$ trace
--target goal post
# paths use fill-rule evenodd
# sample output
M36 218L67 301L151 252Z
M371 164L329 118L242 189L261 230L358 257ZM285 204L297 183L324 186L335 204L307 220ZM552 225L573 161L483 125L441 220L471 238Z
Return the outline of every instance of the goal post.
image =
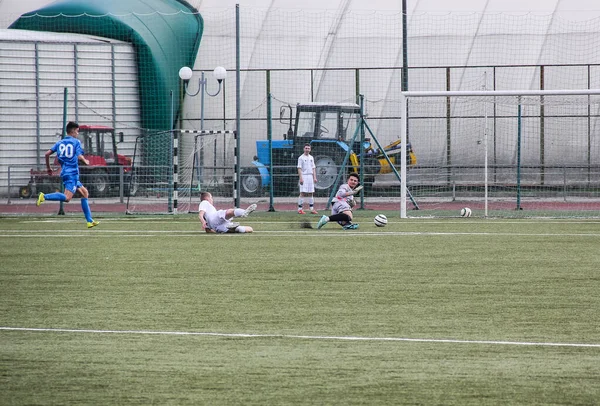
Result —
M456 216L461 207L472 207L475 216L486 217L491 216L512 217L535 216L566 217L597 217L600 209L600 89L575 89L577 90L409 91L400 93L401 136L402 140L400 214L401 218L407 218L407 187L420 204L419 216ZM418 165L407 172L405 148L408 140L419 155Z

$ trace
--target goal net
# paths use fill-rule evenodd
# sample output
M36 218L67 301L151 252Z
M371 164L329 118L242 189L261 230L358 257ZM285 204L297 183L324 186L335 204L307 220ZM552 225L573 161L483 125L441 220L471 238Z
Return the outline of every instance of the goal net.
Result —
M215 200L223 199L229 202L233 200L233 187L235 155L235 131L205 131L181 130L181 146L178 194L178 206L177 211L181 213L198 213L199 198L200 192L205 191L212 193Z
M235 155L235 131L174 130L151 133L138 137L133 168L136 194L128 197L126 211L130 214L181 214L197 212L200 192L207 191L213 193L215 201L222 200L231 202L233 198L233 187Z
M471 207L474 216L509 217L597 217L600 212L600 90L559 90L548 91L404 92L401 103L407 111L401 125L403 132L419 155L418 164L402 176L401 216L458 216L462 207ZM411 210L411 202L406 196L408 190L418 203L419 210Z

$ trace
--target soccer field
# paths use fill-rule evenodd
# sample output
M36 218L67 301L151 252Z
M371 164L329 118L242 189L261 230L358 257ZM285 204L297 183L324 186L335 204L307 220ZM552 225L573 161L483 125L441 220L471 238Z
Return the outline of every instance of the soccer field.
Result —
M302 228L297 213L255 213L240 222L255 227L254 235L206 235L193 215L152 217L98 217L102 224L88 231L80 216L0 218L0 404L155 404L159 405L280 404L441 404L445 405L516 404L597 404L600 394L600 220L399 219L397 213L387 212L390 224L379 229L371 222L376 212L360 210L355 217L361 228L351 232L331 223L321 230ZM316 224L318 216L302 216Z

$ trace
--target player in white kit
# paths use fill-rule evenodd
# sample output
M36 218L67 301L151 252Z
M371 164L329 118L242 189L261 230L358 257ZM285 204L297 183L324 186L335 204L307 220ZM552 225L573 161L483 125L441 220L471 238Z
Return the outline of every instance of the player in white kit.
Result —
M253 232L253 228L248 226L242 226L230 220L234 217L246 217L257 208L256 204L250 205L247 209L233 208L225 210L217 210L214 206L212 194L208 192L201 192L201 202L199 206L199 219L204 230L208 233L249 233Z
M314 200L313 195L315 190L314 186L317 181L316 176L316 169L313 156L311 154L310 156L311 148L310 144L305 144L303 154L298 159L297 167L299 179L299 184L300 194L298 200L298 214L305 214L303 207L305 198L309 197L309 206L311 214L319 214L314 208Z

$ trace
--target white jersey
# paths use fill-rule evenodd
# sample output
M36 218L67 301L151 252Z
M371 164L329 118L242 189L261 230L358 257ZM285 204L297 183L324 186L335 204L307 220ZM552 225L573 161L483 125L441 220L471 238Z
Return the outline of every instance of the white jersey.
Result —
M205 211L204 217L207 223L207 227L219 233L224 233L228 232L228 225L231 224L231 220L226 219L226 210L217 210L212 204L205 200L202 200L199 206L199 211Z
M203 200L199 205L199 211L203 211L205 212L205 216L209 216L217 212L216 208L210 203L206 200Z
M313 156L309 154L309 155L302 154L298 159L297 169L298 168L300 168L303 176L310 175L311 178L316 169Z

